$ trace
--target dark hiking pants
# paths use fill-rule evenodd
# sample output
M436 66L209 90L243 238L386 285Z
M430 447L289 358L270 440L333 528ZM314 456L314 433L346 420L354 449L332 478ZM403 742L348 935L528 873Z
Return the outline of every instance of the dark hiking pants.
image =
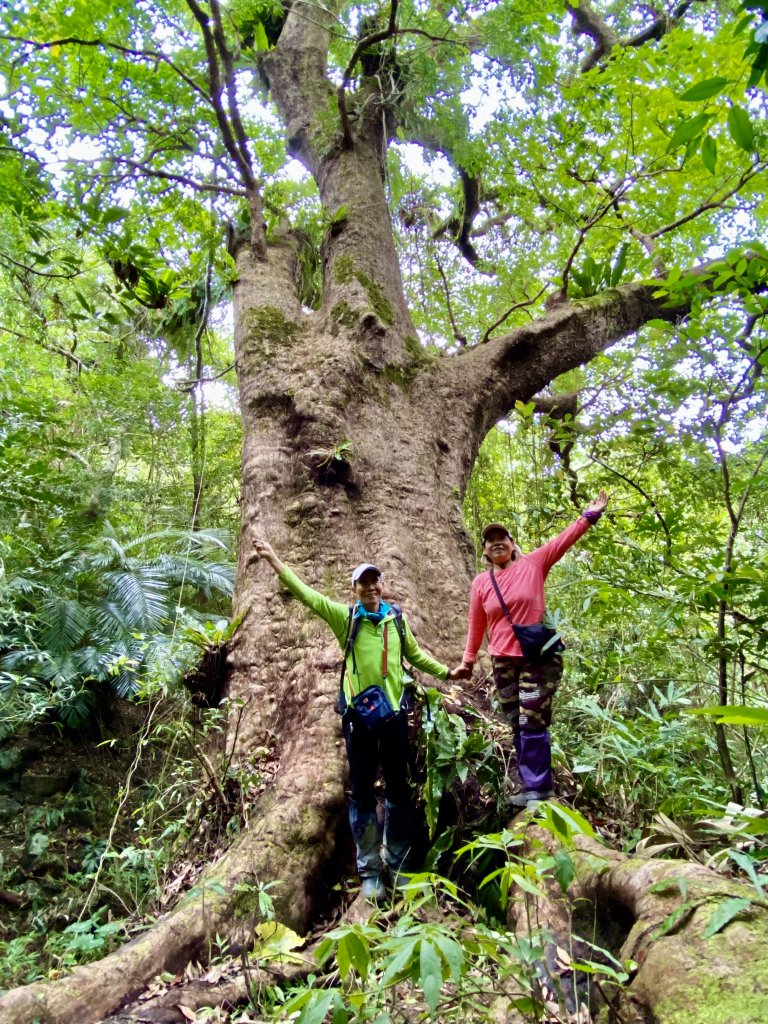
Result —
M358 871L363 878L380 874L383 859L394 876L400 869L407 869L407 856L411 850L414 812L410 784L411 750L408 733L407 717L403 711L375 733L362 724L352 711L344 720L343 730L349 763L351 796L349 811L350 826L356 846ZM378 821L374 787L380 765L385 785L384 822Z

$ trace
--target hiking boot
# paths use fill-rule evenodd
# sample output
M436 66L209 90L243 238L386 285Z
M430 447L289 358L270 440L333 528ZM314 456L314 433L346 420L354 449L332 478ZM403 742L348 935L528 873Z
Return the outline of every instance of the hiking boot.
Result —
M380 875L363 877L361 887L361 894L368 902L377 902L386 899L387 895L387 890L383 881Z
M535 790L528 790L513 794L509 799L509 803L512 807L529 809L537 803L548 800L554 795L552 790L541 791Z

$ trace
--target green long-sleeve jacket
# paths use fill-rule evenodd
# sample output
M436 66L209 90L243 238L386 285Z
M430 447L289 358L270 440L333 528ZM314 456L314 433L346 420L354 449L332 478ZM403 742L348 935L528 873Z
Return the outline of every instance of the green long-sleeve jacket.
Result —
M390 612L377 626L365 617L361 621L354 645L354 672L352 653L347 654L344 681L345 694L348 700L371 685L378 685L384 689L394 709L400 706L404 685L399 636L395 622L394 612ZM287 565L279 575L281 581L304 605L330 625L343 651L346 644L349 616L349 606L332 600L305 584ZM404 655L413 666L440 679L447 679L449 668L437 661L420 649L404 617L403 620L405 643ZM387 632L387 678L382 677L384 638Z

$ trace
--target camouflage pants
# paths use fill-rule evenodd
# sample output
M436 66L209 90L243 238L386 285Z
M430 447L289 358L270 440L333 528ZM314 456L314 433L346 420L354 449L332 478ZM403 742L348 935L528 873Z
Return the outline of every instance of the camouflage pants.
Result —
M513 739L518 761L518 770L524 792L547 792L552 789L551 748L548 728L552 717L552 699L562 678L563 660L559 654L541 663L535 663L519 658L493 658L493 673L503 712L513 731Z

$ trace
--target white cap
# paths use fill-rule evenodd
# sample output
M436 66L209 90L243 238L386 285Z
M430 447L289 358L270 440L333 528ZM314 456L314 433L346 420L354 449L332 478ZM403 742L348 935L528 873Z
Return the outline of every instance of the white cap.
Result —
M380 577L382 574L380 569L374 565L369 563L362 563L355 568L352 573L352 584L354 585L366 571L372 570Z

